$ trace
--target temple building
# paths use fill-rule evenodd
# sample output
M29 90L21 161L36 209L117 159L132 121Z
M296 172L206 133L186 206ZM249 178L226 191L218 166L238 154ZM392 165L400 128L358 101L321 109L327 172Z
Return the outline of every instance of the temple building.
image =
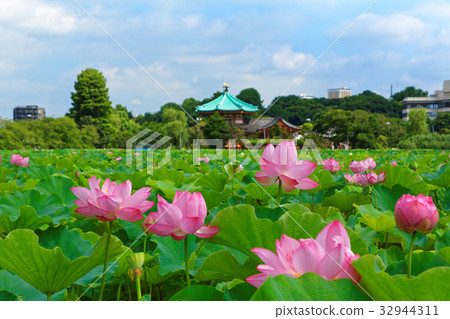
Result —
M260 119L255 118L250 120L249 124L244 127L246 135L256 135L261 138L267 139L272 138L271 133L273 131L273 127L277 125L280 130L284 130L292 136L295 136L300 133L301 129L297 126L287 121L280 117L274 118L258 118Z
M242 126L245 124L244 119L245 115L249 114L253 114L257 113L258 109L257 107L242 101L231 95L228 90L229 86L226 82L224 85L224 91L222 95L212 101L205 104L201 105L196 108L196 112L200 115L206 115L208 116L217 113L221 115L228 123L233 124L237 126Z
M209 116L215 113L219 114L231 125L233 124L242 130L245 136L251 136L261 138L272 138L271 132L282 130L288 134L295 136L301 131L298 126L292 124L280 117L274 118L261 118L263 117L247 119L247 124L244 117L247 115L256 114L258 111L258 107L244 102L233 96L228 91L229 87L228 83L224 83L224 91L222 95L212 101L197 107L196 112L200 115L204 115ZM271 129L276 126L275 130Z

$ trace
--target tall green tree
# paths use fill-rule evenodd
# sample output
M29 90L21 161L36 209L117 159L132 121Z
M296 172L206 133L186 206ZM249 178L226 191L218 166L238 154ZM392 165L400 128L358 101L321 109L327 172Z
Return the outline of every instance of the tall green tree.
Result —
M74 85L75 92L71 92L72 104L72 108L70 108L68 115L73 118L79 126L92 124L96 124L102 122L112 114L112 104L108 95L109 90L106 86L106 80L102 73L95 69L87 68L80 73L77 77L77 80Z
M162 119L164 123L164 131L165 135L172 137L171 141L175 146L182 147L189 136L187 125L187 118L185 112L183 111L172 108L164 108L162 112Z
M243 90L235 97L247 103L248 103L252 105L257 106L260 111L264 109L262 105L263 102L259 93L256 89L252 88L248 88Z
M392 95L392 99L395 101L400 102L407 97L427 97L428 95L428 91L425 91L421 89L417 89L413 86L409 86L404 89Z
M427 122L428 117L424 108L414 108L410 110L409 115L409 120L407 124L407 134L410 136L421 135L425 135L429 133L429 128Z
M449 134L450 132L450 113L439 113L435 119L436 120L432 121L432 125L434 125L434 130L441 133L445 134Z
M221 139L226 140L232 137L230 130L230 126L224 118L220 114L216 113L207 118L204 128L203 126L203 131L205 138L210 139Z

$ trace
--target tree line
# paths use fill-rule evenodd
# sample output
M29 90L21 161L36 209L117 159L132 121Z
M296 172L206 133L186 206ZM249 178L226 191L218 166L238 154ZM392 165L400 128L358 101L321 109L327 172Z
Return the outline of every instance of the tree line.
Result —
M84 70L77 76L71 96L72 106L64 117L39 120L26 120L14 122L7 120L0 120L0 149L11 149L94 148L124 148L127 140L145 128L172 137L171 142L176 147L189 146L189 142L194 138L240 138L244 136L243 128L229 126L221 116L217 115L200 120L195 108L216 98L223 92L214 92L211 97L200 100L186 98L181 105L170 103L164 104L158 112L134 116L126 107L120 104L113 106L109 96L109 90L106 85L106 79L100 71L89 68ZM428 92L412 87L408 87L387 99L370 91L340 99L304 99L295 95L275 97L270 104L264 106L258 91L253 88L244 89L235 97L258 107L258 113L248 117L268 116L273 117L281 117L302 128L303 132L316 139L318 144L326 147L331 143L348 142L354 148L376 148L395 147L409 137L417 135L426 135L432 127L435 132L446 134L450 133L450 113L439 114L435 121L429 121L424 110L411 110L410 121L406 122L401 119L402 107L401 100L408 96L427 96ZM288 134L282 130L273 127L271 137L288 138Z

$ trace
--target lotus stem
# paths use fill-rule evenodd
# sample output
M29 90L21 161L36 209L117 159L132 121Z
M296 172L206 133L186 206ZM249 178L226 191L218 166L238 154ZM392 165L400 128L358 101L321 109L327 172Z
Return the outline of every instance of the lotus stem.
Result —
M277 202L279 206L281 202L281 196L282 186L282 182L280 178L278 179L279 183L278 192L278 197Z
M185 261L186 279L186 284L188 288L190 285L190 276L189 272L188 255L188 238L186 235L186 237L184 240L184 247Z
M51 297L52 295L51 294L47 294L47 301L51 301Z
M232 196L231 194L232 198L234 195L234 191L235 179L233 176L232 181Z
M388 249L387 248L388 244L388 238L389 232L385 232L384 244L384 248Z
M378 211L377 198L376 194L372 191L371 192L372 197L373 196L375 204L375 207Z
M137 275L135 280L136 282L137 299L137 301L140 301L141 297L142 299L141 292L140 277L141 276Z
M121 276L117 292L117 296L116 301L120 301L120 299L122 284L123 280Z
M129 281L127 277L126 279L126 284L128 293L129 301L132 301L131 291Z
M145 255L146 251L147 237L147 235L144 235L144 236L143 251Z
M408 267L408 278L411 278L412 260L412 256L414 240L415 240L416 233L415 230L412 234L412 237L410 246L409 250Z
M379 232L376 232L375 242L377 250L381 249L380 248L378 236L379 236Z
M103 272L101 285L99 297L99 301L102 301L104 289L105 282L106 276L108 259L109 249L111 239L112 231L112 221L109 221L108 223L108 227L107 240L105 256Z

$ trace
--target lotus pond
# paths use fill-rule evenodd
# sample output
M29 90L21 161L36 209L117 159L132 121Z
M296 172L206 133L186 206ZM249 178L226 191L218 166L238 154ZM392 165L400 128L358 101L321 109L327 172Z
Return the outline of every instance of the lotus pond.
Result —
M448 227L450 206L450 153L431 150L409 151L379 150L326 150L297 154L291 159L284 150L267 149L263 152L237 151L235 161L230 162L230 153L224 152L223 158L217 158L214 150L202 150L199 161L190 150L172 151L170 160L166 160L164 151L155 151L151 158L141 151L128 158L125 150L2 151L0 169L0 300L84 300L143 300L147 301L180 300L228 301L295 300L360 301L379 300L450 300L450 232ZM151 170L135 166L140 156L155 163ZM326 169L321 161L332 158L339 162L334 170ZM14 153L29 158L28 163L10 160ZM359 163L366 163L365 169L357 171Z

